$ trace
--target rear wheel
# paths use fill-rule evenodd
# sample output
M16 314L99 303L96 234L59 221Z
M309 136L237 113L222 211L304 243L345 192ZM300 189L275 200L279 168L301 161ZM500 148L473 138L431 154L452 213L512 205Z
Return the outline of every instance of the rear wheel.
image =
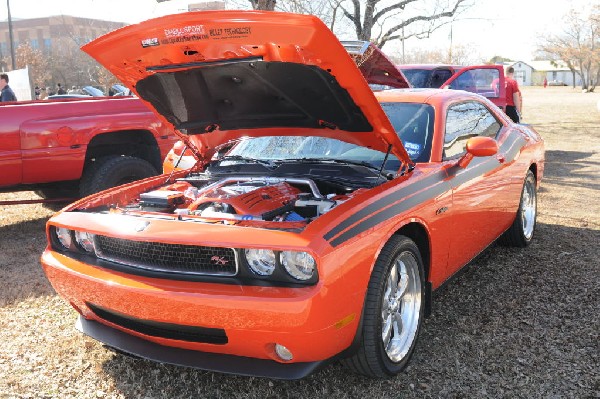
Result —
M532 171L528 169L522 189L521 198L517 214L513 223L501 238L501 242L506 245L517 247L525 247L529 245L533 237L535 231L537 212L537 201L536 180Z
M142 159L128 156L108 156L98 159L87 167L83 174L80 185L80 193L82 197L113 187L156 175L157 173L153 166L148 162Z
M417 246L412 240L404 236L394 236L385 246L376 262L369 284L365 304L359 350L351 357L343 361L345 365L356 372L373 377L386 377L396 375L405 368L414 350L424 313L424 276L422 260Z

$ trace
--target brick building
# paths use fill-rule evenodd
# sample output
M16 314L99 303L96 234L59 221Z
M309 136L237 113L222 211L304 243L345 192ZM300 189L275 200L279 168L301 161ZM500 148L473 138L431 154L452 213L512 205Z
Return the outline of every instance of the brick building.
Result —
M62 15L48 17L29 19L13 19L12 23L13 29L13 35L15 50L21 43L29 43L32 48L37 49L48 55L54 55L61 50L61 46L57 45L63 40L70 40L79 46L84 44L97 37L112 30L125 26L124 23L99 20ZM8 22L3 20L0 24L0 58L10 56L9 33Z

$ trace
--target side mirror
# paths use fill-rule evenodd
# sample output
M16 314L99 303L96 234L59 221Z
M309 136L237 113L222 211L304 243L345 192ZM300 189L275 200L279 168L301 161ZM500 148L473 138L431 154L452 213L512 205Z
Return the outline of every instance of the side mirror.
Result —
M473 137L468 140L466 146L467 153L469 153L476 157L490 156L497 154L498 150L498 146L497 142L492 138L488 137L476 136L478 137Z
M473 158L474 157L479 157L490 156L494 155L498 153L498 146L497 142L493 138L480 136L470 138L467 142L466 147L466 154L458 160L458 165L463 168L467 167Z

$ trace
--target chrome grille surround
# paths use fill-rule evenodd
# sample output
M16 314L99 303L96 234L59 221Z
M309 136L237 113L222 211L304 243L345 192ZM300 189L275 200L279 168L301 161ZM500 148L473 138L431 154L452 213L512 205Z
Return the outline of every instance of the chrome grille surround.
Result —
M238 275L238 261L235 250L231 248L202 246L156 242L139 241L96 235L94 239L97 257L104 260L150 271L190 275L223 276L228 277Z

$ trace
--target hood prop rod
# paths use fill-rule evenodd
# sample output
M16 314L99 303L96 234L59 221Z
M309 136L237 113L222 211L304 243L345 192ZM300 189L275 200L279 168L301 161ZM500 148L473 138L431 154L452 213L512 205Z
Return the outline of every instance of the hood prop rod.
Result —
M182 159L184 155L188 148L188 145L186 144L183 149L180 156L179 157L172 170L165 182L165 183L169 183L175 171Z
M386 164L392 149L392 145L390 144L389 143L388 148L386 154L383 161L380 170L379 168L379 173L376 181L374 185L375 186L379 184L379 180L383 173L383 170Z

